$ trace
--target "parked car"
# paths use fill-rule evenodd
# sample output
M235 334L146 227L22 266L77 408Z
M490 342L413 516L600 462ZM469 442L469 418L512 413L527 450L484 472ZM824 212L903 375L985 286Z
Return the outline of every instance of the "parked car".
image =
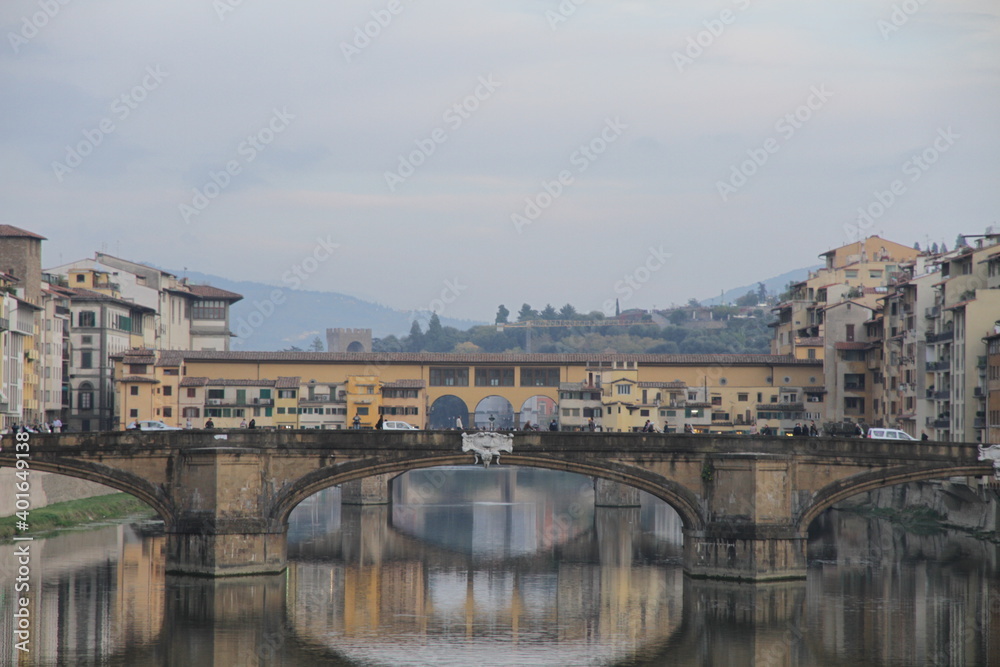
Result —
M383 430L419 430L418 428L404 421L384 421L382 427Z
M879 439L916 441L916 438L914 438L904 431L896 429L876 428L869 428L867 435L868 438Z
M144 420L138 422L138 429L144 431L164 431L183 430L178 427L170 426L161 421L153 420Z

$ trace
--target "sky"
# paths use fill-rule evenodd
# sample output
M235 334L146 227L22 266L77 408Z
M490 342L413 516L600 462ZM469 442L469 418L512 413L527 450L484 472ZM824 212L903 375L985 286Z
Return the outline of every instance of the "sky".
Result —
M491 321L499 305L573 304L580 311L667 307L816 263L818 254L873 233L904 244L947 243L1000 222L1000 7L994 0L672 1L593 0L355 1L176 0L169 2L53 0L3 0L0 11L0 221L44 235L43 265L52 266L104 252L181 272L185 269L295 289L337 291L403 310L433 309L448 317Z

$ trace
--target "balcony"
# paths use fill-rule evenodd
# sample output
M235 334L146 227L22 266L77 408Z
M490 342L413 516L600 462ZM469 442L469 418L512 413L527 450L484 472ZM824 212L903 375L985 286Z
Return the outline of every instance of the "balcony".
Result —
M947 371L950 370L950 360L945 360L941 361L928 362L926 365L926 371L929 372Z
M973 391L973 396L976 398L986 398L986 390L982 387L975 387Z
M0 318L0 331L6 331L10 329L10 321L6 318Z
M987 356L978 356L977 361L976 368L978 369L985 370L987 367Z
M274 400L270 398L251 398L249 404L249 405L256 406L273 406Z
M925 317L928 319L932 319L937 318L940 314L940 306L933 306L925 309Z
M952 341L954 337L954 331L952 330L934 334L926 334L926 342L929 344L933 344Z
M933 392L930 397L936 400L950 400L950 389L945 389L947 390L942 390Z
M973 421L973 427L977 429L982 429L986 428L986 422L985 418L975 418Z
M930 425L935 428L940 429L946 429L950 428L950 419L942 419L938 418L931 421Z
M844 383L844 391L852 391L859 392L864 391L866 386L865 383L852 382Z

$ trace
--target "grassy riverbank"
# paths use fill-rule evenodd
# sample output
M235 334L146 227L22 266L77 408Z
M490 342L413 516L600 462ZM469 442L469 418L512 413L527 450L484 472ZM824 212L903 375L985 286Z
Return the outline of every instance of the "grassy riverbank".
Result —
M28 519L29 531L19 531L16 526L20 519L16 516L12 516L0 518L0 540L6 541L17 535L29 535L36 536L59 529L82 526L93 522L119 519L135 515L148 516L155 516L153 510L147 505L134 497L124 493L112 494L53 504L45 507L30 510Z

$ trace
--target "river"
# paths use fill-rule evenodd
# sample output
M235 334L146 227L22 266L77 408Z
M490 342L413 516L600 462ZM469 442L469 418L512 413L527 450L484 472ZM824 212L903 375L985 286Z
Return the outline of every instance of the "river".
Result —
M118 524L31 541L27 594L19 591L18 543L0 546L0 665L245 666L564 665L1000 665L1000 547L954 531L913 534L886 522L831 509L814 524L809 543L810 567L805 581L752 585L688 579L681 570L681 524L675 511L648 496L640 509L594 508L592 480L575 475L534 469L465 467L413 471L395 480L392 506L341 506L339 491L331 488L304 501L289 519L289 569L282 575L214 580L164 574L164 539L154 523ZM28 652L18 650L19 609L27 609Z

